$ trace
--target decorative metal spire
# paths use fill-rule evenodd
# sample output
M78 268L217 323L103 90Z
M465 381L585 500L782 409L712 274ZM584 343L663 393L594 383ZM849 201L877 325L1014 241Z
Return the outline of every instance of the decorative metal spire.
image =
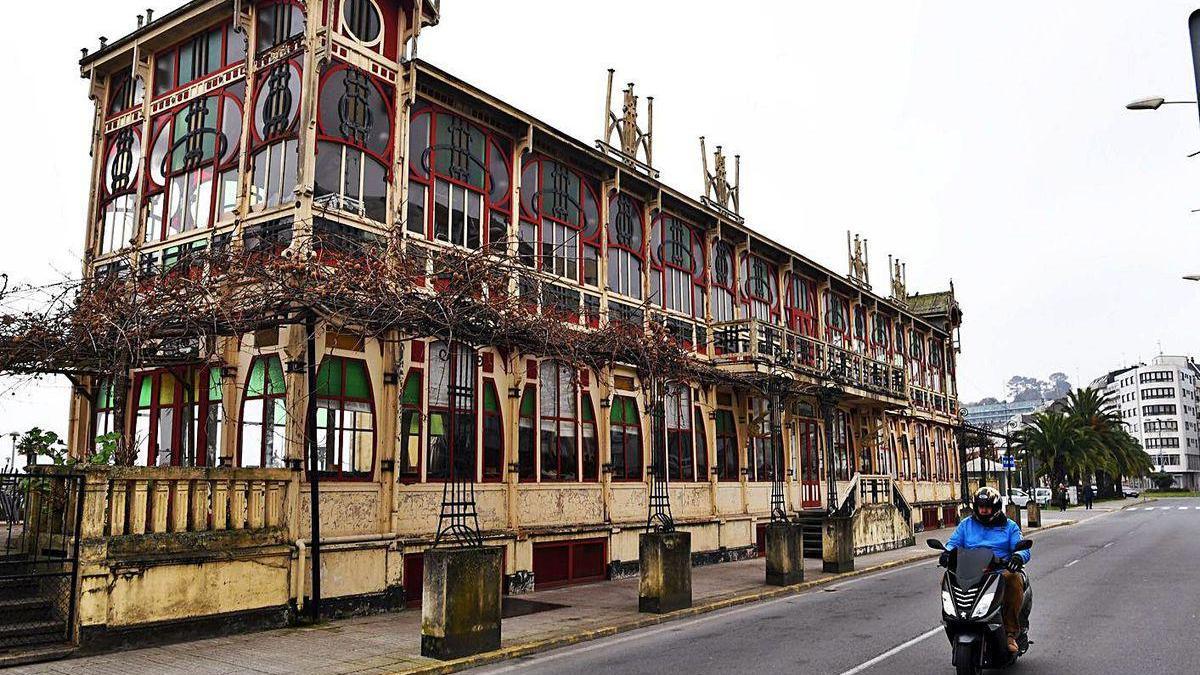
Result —
M707 205L721 211L740 222L740 155L735 155L734 174L733 182L729 180L725 155L721 146L716 146L713 169L710 173L705 137L701 136L700 141L705 189L705 194L702 201Z
M903 307L907 307L906 263L904 263L898 258L893 259L893 255L889 255L889 265L891 288L891 299L894 303Z
M853 237L853 245L851 241L851 232L847 230L847 246L849 270L848 279L853 283L865 289L870 290L871 286L869 278L869 255L868 240L862 238L856 233Z
M608 78L602 138L597 141L597 147L616 156L626 164L656 178L660 173L653 168L653 107L654 97L647 97L647 125L644 131L639 124L639 97L635 95L635 84L630 82L622 92L623 102L619 116L612 107L613 85L615 70L610 68L608 72ZM616 136L616 143L612 142Z

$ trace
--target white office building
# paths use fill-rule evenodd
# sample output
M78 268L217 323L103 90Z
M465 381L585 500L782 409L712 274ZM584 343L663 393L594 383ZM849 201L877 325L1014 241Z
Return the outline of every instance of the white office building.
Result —
M1200 365L1192 357L1159 355L1149 364L1142 364L1111 372L1091 383L1094 388L1102 388L1112 395L1113 407L1118 410L1128 429L1151 457L1155 468L1172 475L1177 486L1195 490L1200 484L1200 417L1197 394L1200 377Z

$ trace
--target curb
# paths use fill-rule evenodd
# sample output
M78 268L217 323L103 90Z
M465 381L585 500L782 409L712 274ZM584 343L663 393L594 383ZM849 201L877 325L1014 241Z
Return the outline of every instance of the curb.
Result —
M801 593L814 588L869 574L936 559L941 553L931 552L903 559L890 561L781 588L776 588L723 598L666 614L647 616L624 622L586 630L571 634L533 640L497 650L449 661L433 663L405 670L391 671L393 675L441 675L521 657L665 623L679 619L705 614L733 607ZM1081 521L1065 520L1043 526L1029 532L1027 536L1072 525Z

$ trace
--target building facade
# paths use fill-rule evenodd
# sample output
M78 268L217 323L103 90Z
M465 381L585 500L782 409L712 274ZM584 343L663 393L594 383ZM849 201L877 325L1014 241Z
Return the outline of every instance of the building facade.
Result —
M1150 456L1156 470L1172 475L1176 486L1193 490L1200 486L1200 413L1197 396L1200 367L1192 357L1160 355L1149 364L1142 364L1110 372L1094 381L1092 386L1103 390L1111 396L1113 410L1118 412L1127 429ZM1149 486L1149 479L1143 479L1144 486Z
M327 233L367 244L398 235L411 250L477 249L501 241L528 269L512 287L530 302L565 313L580 330L603 330L612 322L663 325L700 358L731 372L759 372L766 357L788 351L790 377L819 386L836 362L843 372L837 409L826 417L815 396L786 407L782 467L764 450L763 395L752 390L695 383L667 389L665 429L671 505L676 524L692 533L697 562L753 556L770 513L771 479L782 476L788 513L825 513L830 462L839 500L855 490L857 476L883 476L911 508L912 529L955 521L958 492L956 335L962 315L952 291L909 296L897 274L889 298L872 292L864 274L839 274L752 230L723 200L695 199L663 183L648 163L609 145L580 142L416 56L419 33L438 22L438 4L430 0L195 0L82 59L96 107L86 274L164 274L190 251L227 246L292 248ZM633 369L577 370L541 357L424 336L369 340L322 325L315 336L320 362L315 392L292 364L304 357L305 327L290 324L203 347L193 366L132 372L127 415L115 420L104 381L73 398L71 444L80 453L100 434L119 428L131 434L147 479L109 482L107 536L129 538L133 523L150 532L137 508L155 497L153 476L177 476L186 494L223 467L269 486L291 467L296 520L273 545L274 570L206 567L212 583L251 573L256 587L243 598L197 597L187 611L214 616L304 602L304 538L311 509L304 470L304 397L316 396L325 596L393 606L419 598L420 555L433 541L450 467L471 474L484 540L504 547L507 591L612 578L636 570L637 538L648 518L650 432L646 388ZM82 612L82 623L100 629L173 620L180 609L137 610L128 598L189 593L190 579L160 559L131 581L110 549L84 571L84 589L107 589L107 603ZM715 195L728 197L723 157L719 156ZM182 515L185 531L200 521Z

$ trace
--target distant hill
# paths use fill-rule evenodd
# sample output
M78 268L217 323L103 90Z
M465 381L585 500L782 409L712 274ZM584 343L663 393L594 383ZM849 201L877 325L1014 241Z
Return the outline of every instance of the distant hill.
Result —
M1041 400L1052 401L1065 396L1073 389L1065 373L1057 372L1049 375L1049 380L1044 380L1031 376L1014 375L1006 382L1006 394L1005 401L1019 402ZM978 401L971 403L963 403L964 406L997 404L1003 402L994 397L986 397Z

